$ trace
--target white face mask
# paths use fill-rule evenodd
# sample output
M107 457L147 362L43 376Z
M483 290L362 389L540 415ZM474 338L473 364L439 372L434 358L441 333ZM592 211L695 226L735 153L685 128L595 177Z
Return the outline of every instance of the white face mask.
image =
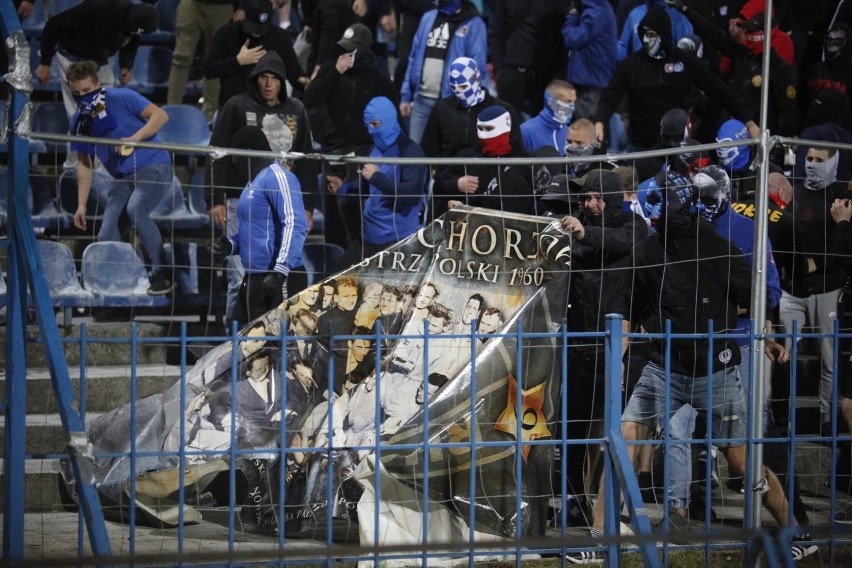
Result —
M663 56L661 39L659 36L651 37L643 34L642 41L645 52L651 57L655 59L661 59Z
M569 103L561 101L548 93L545 93L545 97L548 107L552 113L555 121L563 125L570 123L575 109L575 103Z
M824 162L805 162L805 169L806 177L804 185L806 189L814 191L821 190L825 188L836 181L837 169L839 161L839 152Z

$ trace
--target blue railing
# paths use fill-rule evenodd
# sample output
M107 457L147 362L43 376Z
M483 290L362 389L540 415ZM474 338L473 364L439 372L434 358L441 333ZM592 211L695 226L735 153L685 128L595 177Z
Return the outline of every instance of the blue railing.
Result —
M789 556L789 544L798 532L788 528L775 534L764 528L745 527L736 531L715 526L691 532L684 543L673 543L651 530L650 517L662 514L644 504L620 428L622 400L622 333L620 317L609 316L605 333L570 333L563 327L555 333L526 333L519 327L489 337L515 339L517 369L524 369L523 341L532 338L551 338L558 341L562 366L559 404L568 409L569 354L572 340L603 341L606 364L606 397L603 437L586 440L566 440L568 415L555 425L556 436L525 441L521 435L522 421L517 421L514 441L485 441L477 439L476 398L468 395L472 426L468 440L451 442L430 438L430 413L423 413L423 436L414 443L396 443L376 437L375 444L347 447L375 454L377 464L385 452L468 450L472 455L484 448L511 448L517 457L528 447L559 449L564 460L572 448L587 444L604 444L604 539L594 540L571 537L565 506L558 506L553 521L559 527L538 535L527 535L519 522L508 538L495 542L484 541L475 529L480 505L472 498L466 508L457 508L457 514L467 522L467 542L460 546L430 542L430 510L436 506L430 494L429 460L424 460L418 507L422 509L420 541L417 545L374 542L353 549L336 542L330 508L326 508L326 526L313 538L328 545L320 549L305 546L282 529L270 542L277 542L277 549L263 553L265 559L276 559L280 565L362 560L365 554L377 561L405 559L415 563L459 555L471 562L500 553L511 558L520 566L525 554L562 554L568 551L604 550L613 566L625 551L639 552L648 566L660 563L658 545L665 559L669 550L703 550L709 562L711 551L742 548L747 556L760 553L783 564ZM218 452L186 449L186 411L190 398L185 380L180 381L179 451L157 452L137 450L135 442L136 430L130 430L130 452L113 454L95 453L93 459L128 458L132 474L128 477L129 504L136 501L137 476L145 471L138 464L154 458L177 460L178 471L186 471L191 459L225 457L228 462L228 560L184 556L186 537L183 506L173 531L177 554L185 562L248 564L260 559L261 553L239 553L234 546L237 530L237 462L240 457L269 453L280 466L275 482L280 497L275 505L278 519L284 519L288 486L286 478L288 458L296 453L333 456L345 449L333 445L334 406L329 406L326 446L310 448L273 445L267 448L240 449L237 439L235 396L231 400L230 447ZM239 346L242 342L263 339L281 345L280 378L287 367L285 347L293 341L316 339L284 335L264 338L240 336L235 326L228 337L189 337L184 323L178 337L140 337L134 323L129 338L93 338L83 324L79 338L63 338L62 344L79 346L81 354L80 413L85 420L86 396L86 351L94 344L130 345L130 425L136 424L139 399L137 394L136 353L145 344L170 344L181 348L180 378L188 376L187 348L194 343L231 342L230 392L237 392ZM750 432L746 439L716 440L710 435L684 441L672 439L666 429L659 440L636 441L630 444L662 446L664 454L664 480L670 475L669 449L676 444L696 444L708 450L714 442L741 442L751 449L756 444L784 444L789 451L787 493L792 496L796 446L805 443L827 443L831 447L830 493L821 505L827 508L828 518L806 528L834 559L837 544L848 544L850 533L830 521L839 507L835 489L837 445L852 439L847 436L829 435L770 438ZM524 498L522 461L514 460L514 513L520 516L529 504ZM669 346L673 339L710 339L754 336L750 335L672 335L669 330L661 335L625 334L628 339L657 338ZM614 496L624 493L636 537L619 537L620 507ZM135 556L140 536L136 508L125 505L129 532L129 555ZM801 334L795 326L788 335L771 335L776 339L791 339L793 360L798 356L797 339L821 339L825 334ZM383 339L424 339L424 337L386 335L376 329L376 369L381 367ZM564 505L568 489L564 475L553 489L553 498ZM376 512L369 521L374 535L380 535L385 519ZM475 460L471 465L467 481L474 488L481 482ZM369 476L377 495L382 495L383 476L373 471ZM178 503L186 503L188 494L184 476L179 476ZM471 392L478 392L476 358L471 359ZM379 417L382 383L379 373L374 410ZM328 504L336 501L335 486L328 482L325 494ZM331 336L330 345L340 345L359 336ZM336 476L332 458L322 465L329 480ZM26 454L25 459L60 458L65 454ZM833 335L836 345L852 336L835 329ZM476 346L480 337L473 328L470 334L460 335ZM521 388L515 389L515 410L522 409ZM790 429L795 432L795 398L791 402ZM705 483L704 496L708 504L712 501L710 482ZM287 439L284 420L279 422L279 440ZM81 522L77 546L81 552L85 549ZM425 329L424 360L428 362L429 336ZM281 408L286 408L287 389L281 389ZM835 349L834 369L839 369L840 350ZM334 376L334 357L329 360L328 377ZM747 495L754 485L745 470ZM429 408L429 389L424 390L424 408ZM794 364L791 380L794 390L797 377ZM834 432L838 423L836 409L832 417ZM710 463L701 476L709 481ZM662 495L668 495L669 483L665 481Z

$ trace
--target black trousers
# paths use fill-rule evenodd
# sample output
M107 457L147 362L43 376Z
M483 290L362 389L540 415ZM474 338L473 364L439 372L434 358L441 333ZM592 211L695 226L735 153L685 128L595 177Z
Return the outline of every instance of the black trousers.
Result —
M241 284L237 301L234 307L233 318L241 326L256 319L279 305L283 302L283 296L280 290L275 291L271 294L265 294L262 285L264 279L270 272L252 273L246 273ZM294 296L303 290L307 285L307 275L303 266L291 271L287 279L288 296Z

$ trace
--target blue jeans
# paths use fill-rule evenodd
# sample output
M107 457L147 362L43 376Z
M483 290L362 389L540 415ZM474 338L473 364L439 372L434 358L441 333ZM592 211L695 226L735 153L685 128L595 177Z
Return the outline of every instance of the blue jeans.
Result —
M151 217L151 212L156 208L171 185L173 177L173 167L171 163L149 165L139 169L129 176L115 178L109 191L102 222L98 235L98 241L120 241L128 228L134 227L141 241L153 272L157 272L164 264L165 258L160 231Z
M724 439L741 439L745 437L747 412L745 396L735 367L728 367L709 376L693 377L670 372L670 401L668 420L664 421L666 376L663 368L654 363L647 363L622 416L622 422L638 422L656 431L668 425L671 440L686 440L691 438L697 415L702 414L708 424L712 424L713 437L719 446L731 446L742 445L741 441L725 442ZM670 469L669 508L684 508L688 507L689 489L692 478L690 446L685 444L670 444L669 449ZM708 398L712 387L712 417L708 416Z
M411 107L411 114L409 120L409 137L418 144L420 144L430 114L438 99L429 98L416 95Z

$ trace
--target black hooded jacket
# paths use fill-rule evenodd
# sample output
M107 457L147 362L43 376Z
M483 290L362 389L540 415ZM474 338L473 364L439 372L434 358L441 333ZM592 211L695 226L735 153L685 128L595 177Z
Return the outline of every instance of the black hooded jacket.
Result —
M119 64L121 69L132 69L140 37L130 33L139 29L140 22L134 21L130 13L134 4L129 0L88 0L51 17L45 23L42 35L40 64L49 66L57 50L62 49L80 59L90 59L101 65L106 64L108 58L119 51Z
M377 68L374 55L369 51L364 52L360 50L356 53L353 67L341 75L336 68L336 58L328 61L322 65L317 75L305 91L303 102L309 110L326 104L330 117L328 127L324 132L320 141L326 151L331 151L358 146L371 146L373 141L364 124L363 114L366 106L373 97L385 97L392 101L397 108L399 104L399 95L390 79ZM337 47L337 54L343 53L341 48Z
M336 59L336 43L341 37L346 28L360 21L353 11L351 0L315 0L304 5L305 25L311 29L311 41L312 47L308 62L308 71L311 72L315 66L321 65L327 61Z
M253 65L240 65L237 61L237 56L245 42L249 39L249 48L261 46L268 52L273 51L279 55L284 63L286 78L293 88L293 93L298 99L303 91L298 82L298 78L306 75L300 64L288 32L272 24L262 36L255 38L246 33L241 22L231 22L220 28L215 34L210 46L203 68L204 76L209 79L220 78L219 110L232 96L245 92L248 80L253 70Z
M673 45L671 39L671 25L668 15L660 9L650 9L640 23L640 27L646 26L658 32L666 54L660 59L651 58L643 51L633 53L617 65L614 75L599 104L596 121L607 124L624 97L628 96L629 127L628 138L633 145L643 148L651 148L658 142L661 117L672 108L688 109L688 96L692 87L698 87L710 97L719 101L735 117L744 122L752 120L741 99L728 87L700 60Z
M666 320L671 320L671 331L676 334L707 333L711 319L715 334L736 328L737 307L747 308L750 304L751 269L742 252L730 241L717 234L713 226L694 217L680 226L661 232L642 241L634 248L632 273L622 272L621 288L624 292L623 312L631 322L638 323L649 333L665 333ZM705 339L678 339L671 342L671 371L698 377L707 375L709 342ZM716 338L711 356L712 371L721 370L725 365L737 365L740 360L737 341ZM655 340L656 351L651 360L663 367L665 360L664 340Z
M478 140L474 147L462 149L455 157L472 159L465 165L452 165L445 168L436 175L433 187L434 216L438 217L448 210L448 201L457 200L467 205L523 214L535 214L536 202L534 195L533 168L526 166L519 166L481 163L475 159L484 157ZM465 175L479 177L479 186L474 194L465 194L458 190L458 179ZM513 150L505 157L525 157L525 152Z
M647 237L647 226L644 220L637 215L623 210L623 192L602 192L605 207L601 215L591 214L582 209L575 217L582 223L585 231L584 239L572 241L572 263L567 293L568 297L567 322L571 331L600 331L604 329L606 315L618 311L623 300L618 293L612 291L619 289L611 284L621 276L607 268L631 254L636 244ZM587 338L581 338L576 343L595 344L600 342ZM596 175L594 170L586 175Z
M310 123L306 109L300 101L287 96L283 84L285 77L284 64L276 52L267 52L256 65L250 77L246 92L235 96L228 100L219 113L210 141L211 146L229 148L234 136L241 128L248 125L261 127L269 140L272 150L278 152L286 150L310 154L313 150ZM306 210L311 212L315 203L318 186L316 164L311 160L301 159L294 162L293 172L299 180ZM208 181L213 188L213 205L223 205L226 198L237 198L242 191L241 187L225 187L228 159L214 160L207 172L212 176ZM278 105L270 106L262 99L257 86L257 78L263 73L271 73L283 80ZM292 143L289 149L281 146L291 137Z
M846 30L847 38L847 43L845 48L835 59L815 62L806 68L803 73L804 92L800 98L800 108L802 112L801 118L804 120L817 97L823 89L836 89L845 93L848 97L852 96L852 27L842 23L835 26ZM848 130L852 129L852 118L847 118L840 124Z

